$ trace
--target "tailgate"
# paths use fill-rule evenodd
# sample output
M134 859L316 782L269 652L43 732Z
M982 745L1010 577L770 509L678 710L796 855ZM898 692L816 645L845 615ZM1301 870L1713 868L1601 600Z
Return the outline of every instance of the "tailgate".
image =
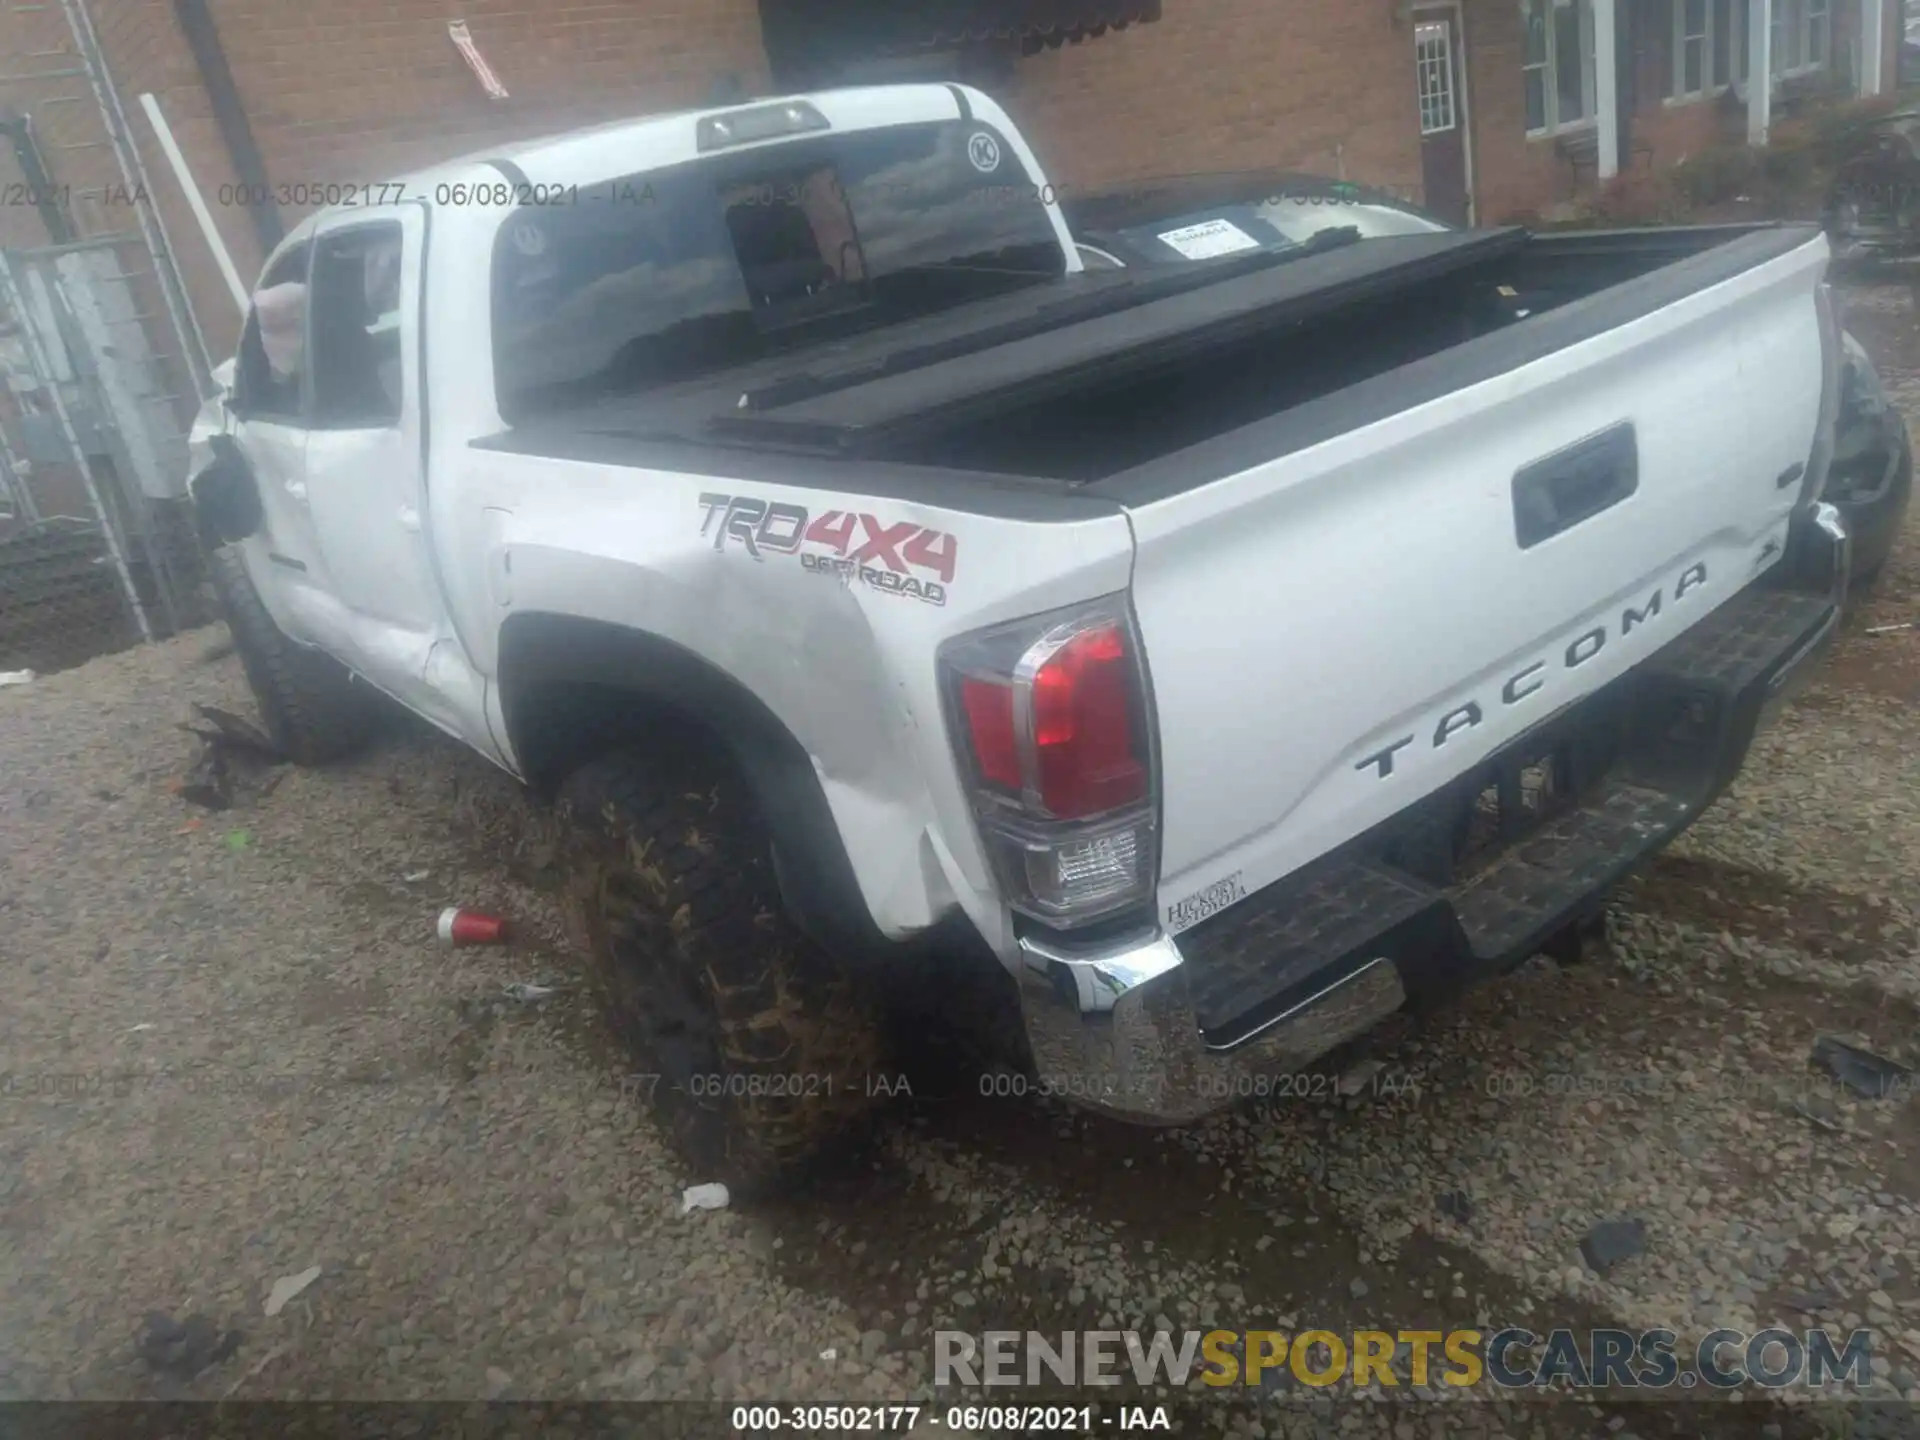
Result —
M1827 244L1811 231L1754 235L1347 391L1284 419L1308 428L1305 446L1195 488L1159 495L1135 482L1130 507L1138 547L1133 591L1158 717L1163 814L1160 914L1174 932L1276 880L1460 776L1552 713L1602 687L1721 605L1779 557L1819 421L1824 361L1817 301ZM1416 368L1452 366L1461 388L1421 393ZM1256 444L1265 422L1221 443ZM1394 408L1394 385L1418 402Z

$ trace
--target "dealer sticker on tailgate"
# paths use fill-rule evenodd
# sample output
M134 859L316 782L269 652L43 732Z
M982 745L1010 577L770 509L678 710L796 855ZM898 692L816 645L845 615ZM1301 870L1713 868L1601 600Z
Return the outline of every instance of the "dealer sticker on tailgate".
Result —
M1243 872L1237 871L1166 907L1165 925L1168 932L1176 934L1218 913L1244 897L1247 893L1243 881Z
M1159 239L1188 259L1199 260L1259 248L1261 242L1225 219L1215 219L1158 233Z

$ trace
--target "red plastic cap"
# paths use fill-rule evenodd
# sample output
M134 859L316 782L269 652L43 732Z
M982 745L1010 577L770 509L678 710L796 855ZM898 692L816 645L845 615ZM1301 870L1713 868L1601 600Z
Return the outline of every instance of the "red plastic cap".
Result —
M1075 819L1099 815L1144 799L1148 788L1147 769L1135 745L1132 698L1133 673L1123 630L1110 622L1080 633L1054 653L1035 675L1032 692L1034 732L1038 759L1038 788L1045 808L1057 817Z

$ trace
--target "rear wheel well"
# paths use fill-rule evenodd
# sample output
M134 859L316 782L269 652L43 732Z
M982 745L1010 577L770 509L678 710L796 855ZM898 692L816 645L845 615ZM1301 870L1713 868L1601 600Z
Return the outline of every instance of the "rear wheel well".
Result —
M570 772L617 747L667 757L690 750L723 758L745 783L766 828L782 898L793 921L829 950L858 954L889 946L872 919L807 750L768 707L741 682L686 648L639 630L562 616L524 614L511 617L501 631L499 668L501 709L520 774L537 794L550 801Z
M691 746L726 751L718 736L660 698L613 684L559 680L521 686L508 715L513 753L529 786L544 800L552 801L568 776L591 760L623 746L648 749L657 740L670 740L676 749Z

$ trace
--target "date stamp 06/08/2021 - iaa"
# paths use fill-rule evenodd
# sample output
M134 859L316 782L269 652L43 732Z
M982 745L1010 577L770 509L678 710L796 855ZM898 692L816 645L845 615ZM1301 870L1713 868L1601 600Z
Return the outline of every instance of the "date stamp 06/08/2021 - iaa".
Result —
M732 1406L728 1421L734 1434L775 1433L820 1435L871 1434L907 1436L946 1432L957 1435L1020 1434L1090 1435L1108 1431L1173 1431L1173 1423L1166 1406L1138 1404L972 1404L748 1404Z

